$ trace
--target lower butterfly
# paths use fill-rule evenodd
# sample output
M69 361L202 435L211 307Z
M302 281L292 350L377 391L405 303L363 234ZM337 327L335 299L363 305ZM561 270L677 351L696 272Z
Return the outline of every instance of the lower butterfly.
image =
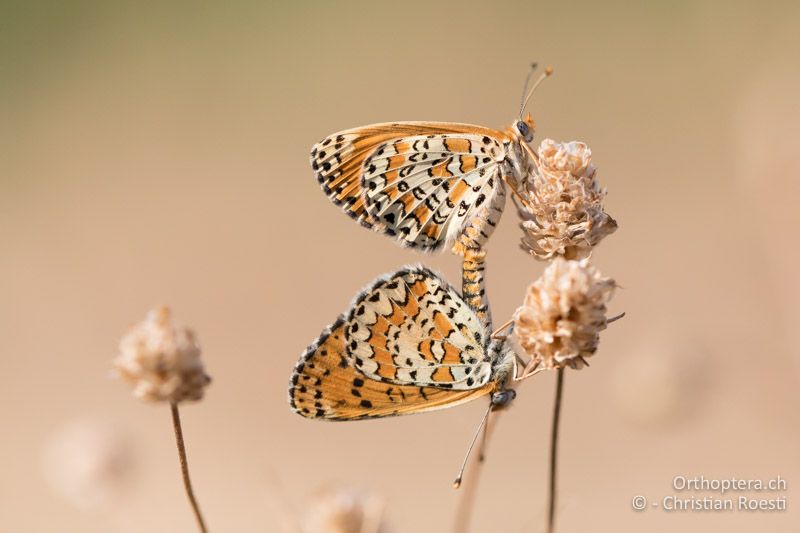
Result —
M501 340L493 339L486 325L462 299L459 294L436 274L422 267L410 267L378 279L356 298L349 311L339 317L302 355L293 372L289 387L289 401L293 410L304 417L328 420L353 420L416 413L446 408L489 395L493 406L503 406L514 398L515 392L507 386L516 370L515 354Z
M518 119L504 131L467 124L431 122L400 122L376 124L333 133L312 147L310 162L320 184L331 200L364 226L397 238L402 245L425 250L435 250L447 243L470 249L482 248L493 232L504 210L507 183L515 194L533 171L538 156L528 144L533 140L535 125L531 117L521 118L527 103L538 83L553 71L549 67L530 91L524 91Z

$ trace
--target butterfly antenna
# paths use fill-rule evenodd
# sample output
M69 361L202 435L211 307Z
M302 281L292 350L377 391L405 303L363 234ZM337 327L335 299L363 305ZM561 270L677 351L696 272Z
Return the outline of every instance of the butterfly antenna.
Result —
M520 110L520 120L529 101L536 89L541 83L545 79L550 76L553 72L553 66L547 66L544 71L537 80L531 88L527 93L522 102ZM532 74L533 71L528 75ZM526 86L527 88L527 81Z
M488 430L489 426L487 421L483 428L478 460L481 463L483 463L485 459L485 455L487 444L488 434Z
M528 88L529 83L532 76L538 66L539 63L533 62L529 71L526 77L522 93L520 109L519 115L521 119L525 106L525 99L526 101L525 95L527 94Z
M493 405L490 403L489 407L486 412L474 436L468 449L459 472L453 483L453 488L458 489L461 485L464 473L467 463L478 437L481 433L481 431L487 421Z

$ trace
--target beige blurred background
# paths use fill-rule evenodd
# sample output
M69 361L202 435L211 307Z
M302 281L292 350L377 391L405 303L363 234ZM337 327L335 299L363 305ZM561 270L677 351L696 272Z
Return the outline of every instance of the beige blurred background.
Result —
M529 61L553 63L556 74L539 89L532 106L539 138L582 139L592 147L600 181L608 187L607 209L621 226L595 253L596 265L622 285L610 309L628 314L605 333L591 369L566 375L561 454L559 531L798 531L800 469L800 361L793 329L798 320L798 154L800 13L797 2L690 1L625 3L485 2L158 2L0 2L0 308L0 531L163 532L195 530L180 482L168 408L138 403L109 373L120 335L157 303L170 304L178 320L196 329L213 382L204 401L182 409L194 484L212 531L279 532L285 513L301 515L313 494L324 487L352 486L381 495L391 531L447 531L452 526L458 495L449 486L484 407L482 402L426 415L341 424L306 421L288 410L286 383L298 355L373 277L419 260L458 280L459 264L453 255L422 256L356 226L322 195L306 161L310 144L339 129L386 120L462 121L502 128L514 118ZM497 426L474 509L473 531L540 531L544 516L546 461L554 376L545 374L524 384L513 408ZM674 475L788 479L787 512L681 513L630 510L637 493L656 500L670 493ZM509 316L543 266L519 252L516 214L509 208L489 248L488 287L496 320Z

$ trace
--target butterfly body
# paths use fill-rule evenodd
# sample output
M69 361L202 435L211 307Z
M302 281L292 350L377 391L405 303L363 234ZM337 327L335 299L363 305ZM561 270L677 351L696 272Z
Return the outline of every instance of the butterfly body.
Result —
M303 353L292 375L289 388L289 401L294 411L306 417L333 420L345 420L381 417L422 412L449 407L489 394L494 405L505 405L513 396L506 386L515 369L515 355L503 342L491 338L491 332L459 295L437 275L422 267L409 267L377 280L356 298L349 311L341 316Z
M506 197L505 182L523 184L533 169L532 149L526 144L532 140L534 124L529 118L517 121L504 132L470 124L427 122L400 122L376 124L335 133L316 144L311 150L311 165L325 193L350 216L367 227L394 237L404 245L424 250L434 250L457 241L466 248L481 249L494 230L503 212Z

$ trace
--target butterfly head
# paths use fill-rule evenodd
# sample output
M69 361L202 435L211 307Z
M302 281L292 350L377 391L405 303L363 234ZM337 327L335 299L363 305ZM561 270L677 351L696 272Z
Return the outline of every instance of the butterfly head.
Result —
M528 113L525 119L519 119L514 122L513 127L514 133L527 143L532 142L536 125L530 113Z

